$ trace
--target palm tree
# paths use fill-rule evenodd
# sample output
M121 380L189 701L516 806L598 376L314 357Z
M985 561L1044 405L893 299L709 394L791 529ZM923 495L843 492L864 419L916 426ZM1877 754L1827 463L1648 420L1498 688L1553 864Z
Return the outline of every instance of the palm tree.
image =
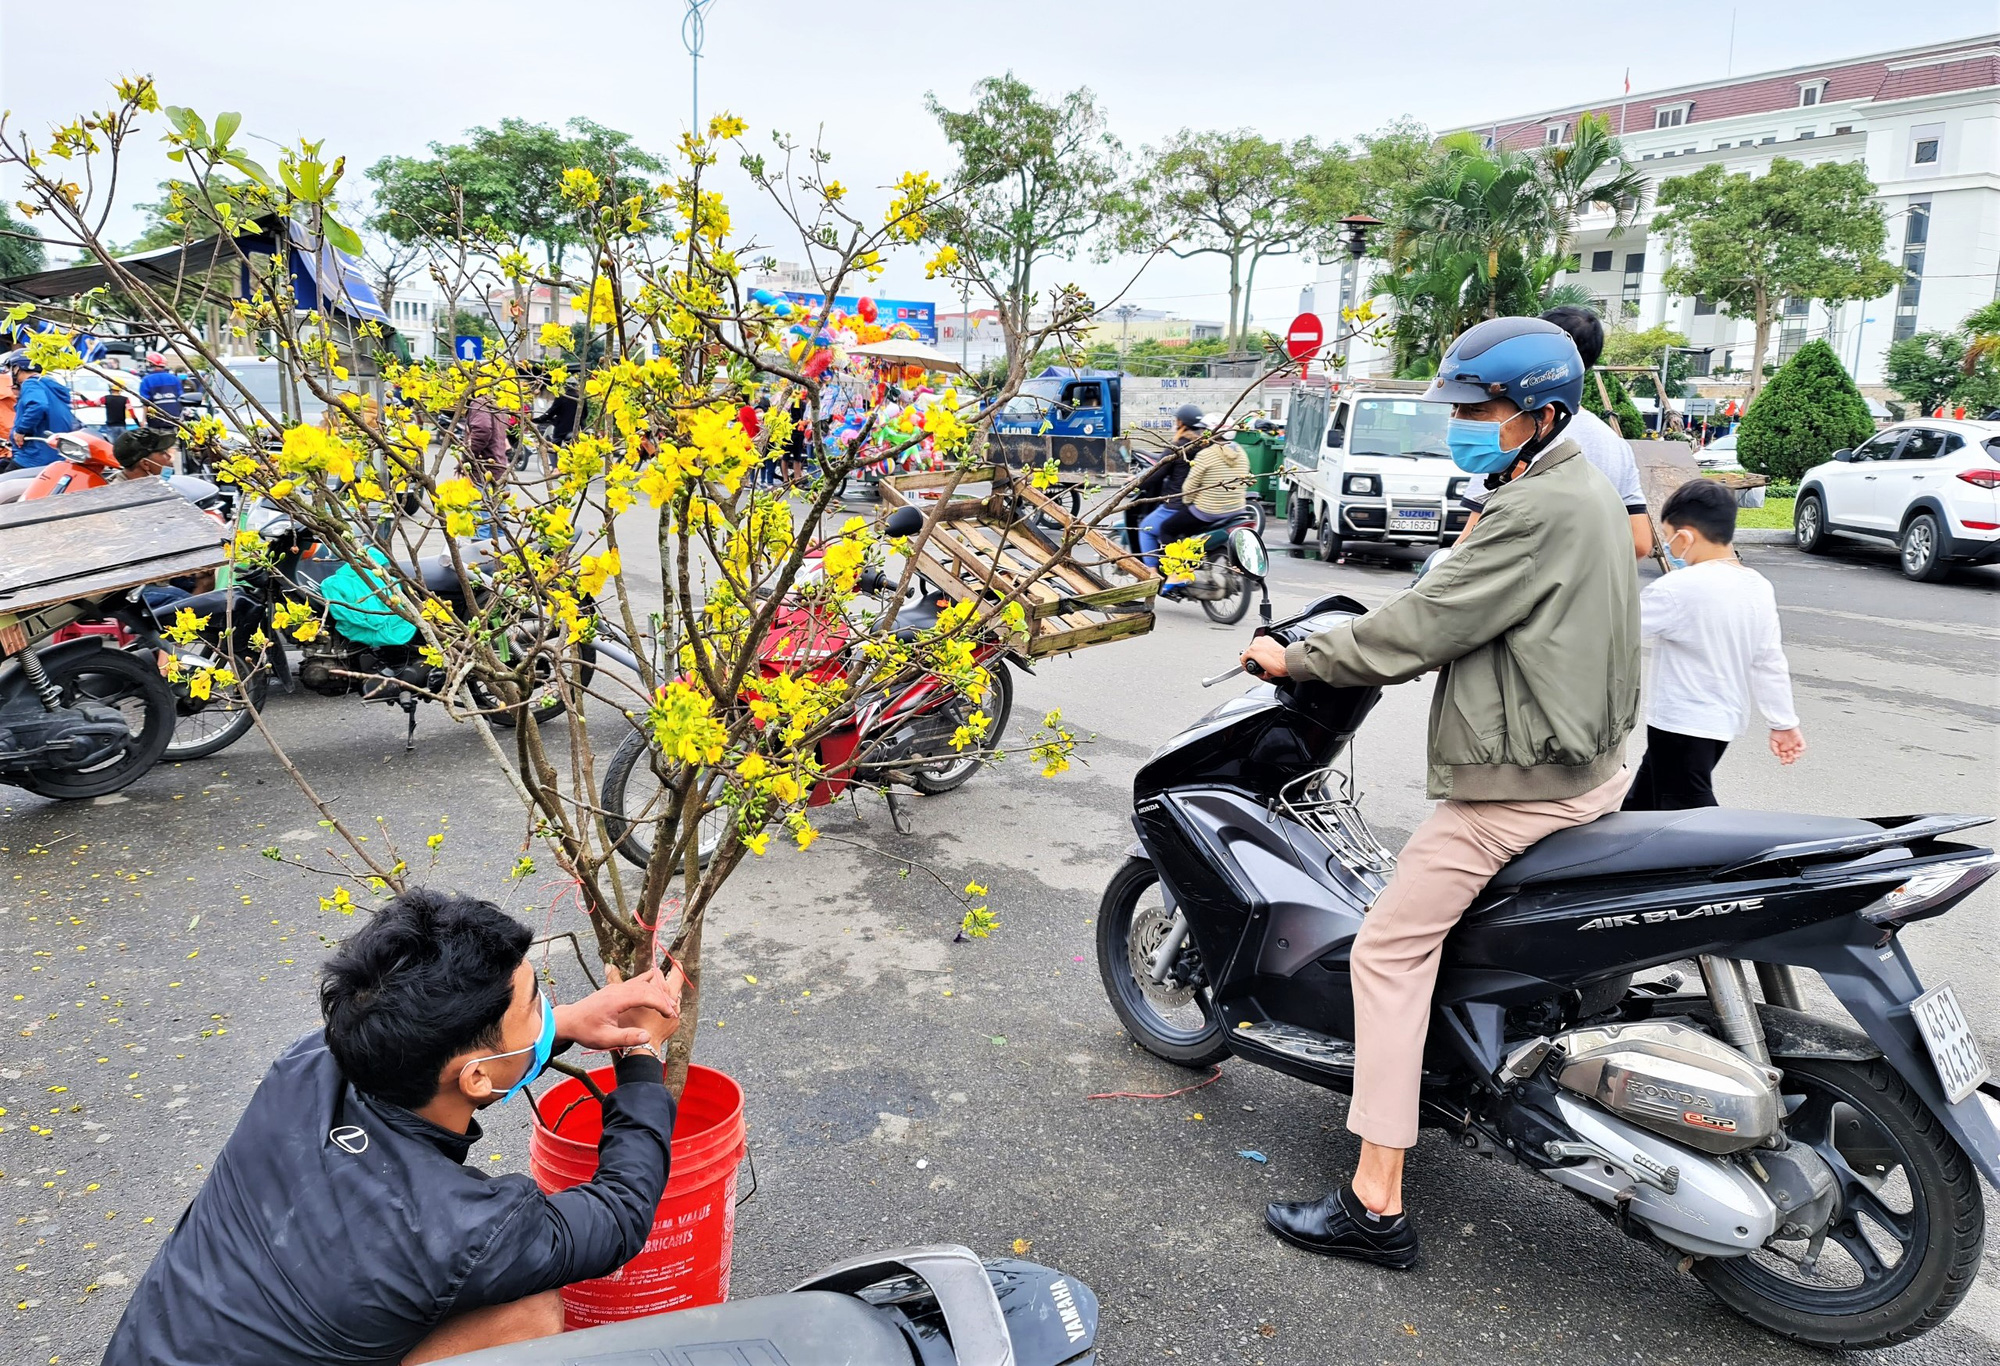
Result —
M1589 113L1579 116L1571 142L1543 149L1539 155L1540 175L1553 211L1554 229L1550 251L1559 258L1569 256L1578 222L1584 210L1594 206L1610 209L1614 215L1613 237L1632 224L1643 206L1648 182L1628 158L1606 119Z

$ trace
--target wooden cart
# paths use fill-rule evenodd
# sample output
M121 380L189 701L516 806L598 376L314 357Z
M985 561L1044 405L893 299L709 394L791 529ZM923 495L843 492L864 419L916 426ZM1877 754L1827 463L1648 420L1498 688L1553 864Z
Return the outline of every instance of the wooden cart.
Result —
M1146 633L1154 626L1153 600L1161 585L1161 576L1138 557L1089 526L1078 528L1069 513L1033 488L1028 478L999 465L969 470L887 476L879 483L885 507L923 506L941 496L948 500L926 543L914 557L918 571L956 601L1002 598L1017 594L1028 618L1028 634L1015 640L1015 648L1028 657L1042 657ZM1047 564L1075 531L1070 552Z
M0 506L0 658L46 637L65 624L90 614L93 601L143 585L215 569L226 561L228 531L159 479L118 482L53 498Z

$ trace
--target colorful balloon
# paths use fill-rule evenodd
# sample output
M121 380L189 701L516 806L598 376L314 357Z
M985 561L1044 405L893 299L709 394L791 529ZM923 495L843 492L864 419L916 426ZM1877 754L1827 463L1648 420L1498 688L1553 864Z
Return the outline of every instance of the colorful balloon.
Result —
M873 323L877 318L879 311L877 304L872 298L863 297L858 301L857 311L864 322Z

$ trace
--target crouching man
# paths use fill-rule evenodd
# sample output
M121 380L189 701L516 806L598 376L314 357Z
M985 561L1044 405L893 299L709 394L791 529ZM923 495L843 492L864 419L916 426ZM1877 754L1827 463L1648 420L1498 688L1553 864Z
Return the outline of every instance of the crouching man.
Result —
M681 980L655 969L564 1006L551 1006L528 960L530 929L490 902L417 890L390 901L324 965L319 992L325 1026L293 1044L267 1072L209 1176L139 1284L110 1343L105 1366L262 1366L418 1362L561 1331L560 1286L610 1273L641 1251L667 1180L674 1105L662 1082L662 1045L677 1023ZM615 1051L618 1086L605 1103L599 1166L593 1181L547 1196L525 1175L490 1176L464 1161L481 1134L475 1113L522 1090L567 1045Z

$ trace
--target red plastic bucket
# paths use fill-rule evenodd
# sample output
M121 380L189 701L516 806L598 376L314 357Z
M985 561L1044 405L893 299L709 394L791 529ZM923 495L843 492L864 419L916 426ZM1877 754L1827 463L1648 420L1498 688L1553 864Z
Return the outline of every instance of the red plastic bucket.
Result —
M727 1299L733 1240L736 1174L747 1148L743 1096L737 1082L717 1071L691 1065L672 1136L670 1176L646 1244L638 1256L608 1277L573 1284L562 1290L566 1326L571 1329L641 1317L672 1309L720 1303ZM536 1101L542 1121L531 1130L530 1168L540 1187L550 1193L587 1181L595 1174L602 1126L600 1108L578 1080L567 1077ZM615 1085L612 1067L592 1072L593 1080L608 1093Z

